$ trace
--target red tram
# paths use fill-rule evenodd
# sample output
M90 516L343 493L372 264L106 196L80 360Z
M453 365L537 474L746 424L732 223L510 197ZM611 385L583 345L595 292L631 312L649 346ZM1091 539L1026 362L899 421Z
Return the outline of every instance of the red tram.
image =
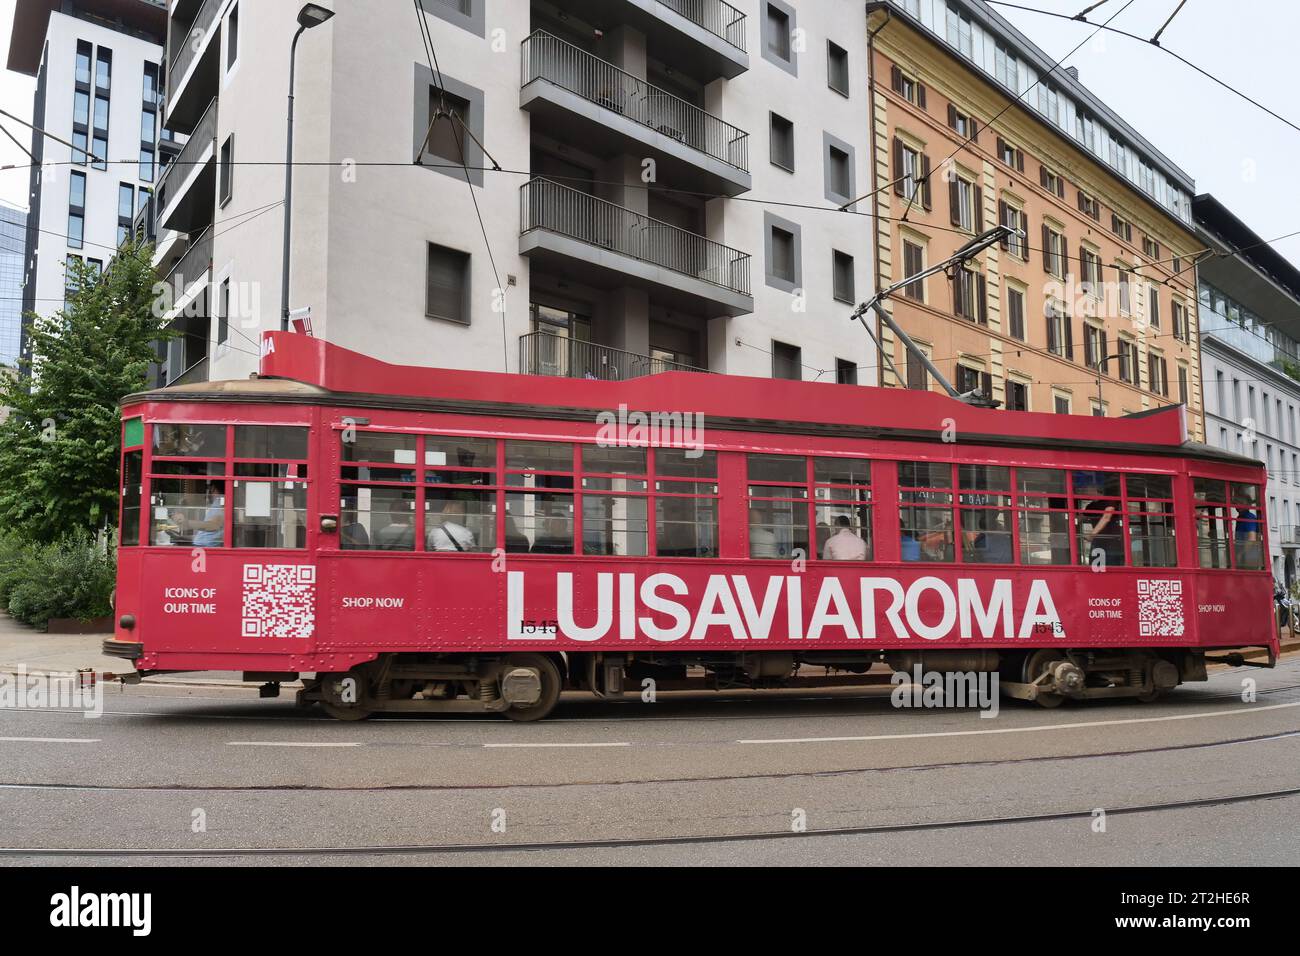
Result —
M1187 441L1182 407L1114 420L978 409L935 393L672 372L617 383L391 366L302 335L274 332L264 338L261 376L136 394L123 402L123 485L116 631L105 652L135 662L139 675L233 669L269 686L303 677L302 699L347 720L382 711L496 712L521 721L544 717L565 688L614 697L652 677L658 686L775 687L797 682L802 665L824 665L850 682L882 659L897 670L999 672L1004 693L1050 706L1066 698L1155 697L1185 681L1205 680L1207 654L1255 647L1277 656L1260 463Z

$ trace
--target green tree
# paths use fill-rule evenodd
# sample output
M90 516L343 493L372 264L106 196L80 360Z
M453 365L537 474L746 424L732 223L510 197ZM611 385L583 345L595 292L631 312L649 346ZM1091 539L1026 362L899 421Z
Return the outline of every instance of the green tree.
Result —
M148 367L156 360L156 343L171 336L154 308L157 277L151 263L151 247L126 244L102 274L75 259L68 266L69 297L65 309L48 318L30 315L30 358L23 361L19 374L0 379L0 405L11 409L0 429L0 528L34 541L51 542L77 532L93 533L116 525L120 459L120 399L147 386Z

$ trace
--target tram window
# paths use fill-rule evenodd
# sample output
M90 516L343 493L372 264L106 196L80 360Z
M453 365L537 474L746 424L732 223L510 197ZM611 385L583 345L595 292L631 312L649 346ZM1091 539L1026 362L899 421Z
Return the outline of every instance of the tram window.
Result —
M749 495L749 557L756 559L787 559L799 553L806 558L809 552L808 460L800 456L770 455L749 455L748 459Z
M692 497L672 497L658 496L656 500L656 553L662 557L709 558L718 556L718 523L717 502L716 498Z
M748 455L748 477L750 481L775 484L806 485L808 480L807 459L799 456L773 455Z
M300 426L280 426L246 425L235 427L235 458L242 459L293 461L307 460L308 455L308 428Z
M559 443L524 441L506 441L506 484L513 486L542 489L571 490L574 486L574 445L567 443Z
M1258 486L1250 484L1232 483L1230 487L1232 509L1233 539L1233 566L1238 569L1249 570L1262 570L1266 566L1263 548L1263 519Z
M341 491L341 514L340 545L343 550L410 552L415 550L415 489L387 487L344 486Z
M597 445L583 445L582 450L582 467L584 472L598 475L643 476L648 474L648 453L646 449L620 446L604 447Z
M225 458L227 453L227 430L225 425L202 425L155 423L152 427L154 457L172 457Z
M120 533L120 546L131 547L140 545L141 514L143 487L143 450L126 452L123 459L122 496L122 513Z
M962 562L981 564L1014 564L1011 485L1011 473L1009 468L1002 466L959 464L959 507L962 535Z
M648 552L648 497L608 495L584 495L582 524L583 554L603 556L646 556Z
M150 545L162 547L218 548L224 547L224 525L226 490L226 481L201 479L155 479L151 486L151 498Z
M1024 565L1071 565L1069 498L1067 490L1066 472L1057 470L1019 468L1014 475L1020 528L1020 560Z
M192 478L215 477L225 477L225 462L173 461L162 461L155 459L152 465L152 473L156 475Z
M435 467L439 470L426 470L425 481L433 484L490 486L496 484L497 452L497 442L493 439L428 436L425 441L425 468Z
M367 462L381 464L416 465L416 436L364 431L350 435L344 432L342 444L343 460L349 462Z
M952 465L944 463L903 462L899 464L901 553L902 560L913 562L954 562L953 491Z
M234 544L235 548L286 549L304 549L306 545L307 486L305 482L287 481L234 481Z
M570 555L574 553L574 503L572 495L550 494L511 493L506 495L506 551L514 553L552 554Z
M1196 509L1197 541L1200 568L1210 569L1225 569L1229 567L1229 550L1227 508L1223 505L1198 505Z
M427 489L425 501L425 545L428 552L449 552L490 553L496 548L496 493L489 491L473 491L462 489Z
M253 463L242 462L234 464L234 477L245 478L255 478L306 481L308 473L308 465L301 463L286 463L263 462ZM344 468L345 474L350 469ZM353 473L358 469L351 469Z
M1193 478L1193 497L1197 501L1220 504L1226 504L1228 500L1226 482L1221 480L1202 478Z
M341 469L342 480L350 482L360 482L364 483L377 482L410 484L416 481L414 469L394 468L382 468L367 466L349 466L345 465Z
M1124 543L1124 516L1121 500L1121 477L1118 473L1086 471L1072 473L1072 481L1075 497L1075 532L1078 538L1078 550L1080 563L1095 566L1099 563L1105 567L1122 567L1126 565L1126 551Z
M658 449L655 453L656 477L666 479L716 479L718 474L717 453L712 451L700 451L689 449Z
M1172 478L1168 476L1126 475L1125 482L1130 538L1130 555L1133 567L1176 567L1177 560Z
M825 560L871 560L874 555L871 514L871 461L856 459L818 458L813 462L814 494L816 501L815 554Z

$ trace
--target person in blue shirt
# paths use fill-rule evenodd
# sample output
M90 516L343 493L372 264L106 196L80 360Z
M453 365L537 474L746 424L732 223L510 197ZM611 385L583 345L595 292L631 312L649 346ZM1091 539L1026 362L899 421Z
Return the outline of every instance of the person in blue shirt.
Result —
M1261 525L1259 514L1251 497L1246 494L1238 494L1234 502L1236 509L1235 534L1236 553L1237 557L1236 566L1240 568L1262 568Z
M210 482L207 489L207 505L203 520L191 523L191 529L194 533L192 541L194 547L222 547L224 539L224 487L222 482Z

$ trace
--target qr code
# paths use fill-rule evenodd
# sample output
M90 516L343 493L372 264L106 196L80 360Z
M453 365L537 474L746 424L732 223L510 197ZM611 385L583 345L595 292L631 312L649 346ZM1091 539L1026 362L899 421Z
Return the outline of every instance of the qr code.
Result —
M1138 580L1138 600L1139 635L1143 637L1182 637L1185 631L1185 623L1182 582L1177 580Z
M303 639L313 637L316 581L316 567L293 565L249 565L243 567L242 637L249 638Z

